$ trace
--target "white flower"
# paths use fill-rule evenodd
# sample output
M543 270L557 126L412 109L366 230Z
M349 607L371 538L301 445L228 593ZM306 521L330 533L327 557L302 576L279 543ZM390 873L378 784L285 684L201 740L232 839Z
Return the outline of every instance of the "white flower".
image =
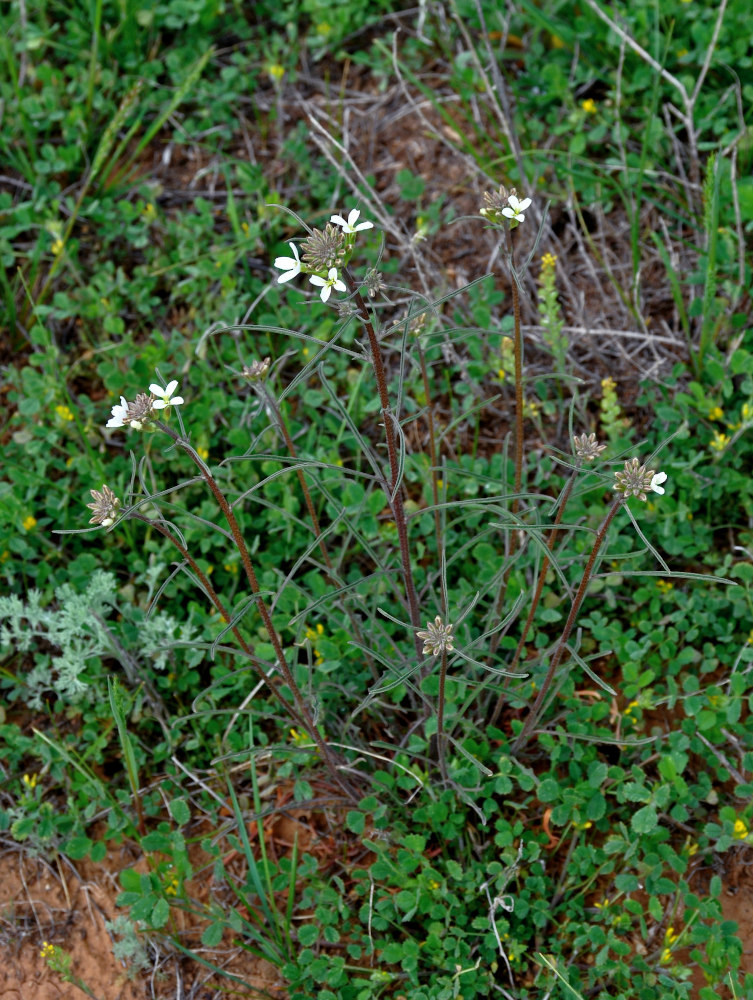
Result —
M310 282L316 286L321 288L321 298L322 302L326 302L329 298L333 287L338 291L347 291L346 286L343 281L339 279L337 269L333 267L329 269L327 280L316 275L310 276Z
M505 217L518 223L524 222L525 218L524 212L532 203L530 198L526 198L520 201L515 194L510 194L508 198L508 205L501 209L502 213Z
M285 272L278 277L277 282L282 283L289 281L297 276L301 271L301 263L296 245L291 242L288 243L292 251L294 257L278 257L274 262L274 266L281 269Z
M111 411L112 415L110 421L109 419L105 427L112 428L124 426L124 419L128 412L128 404L124 396L120 396L120 403L112 407Z
M153 409L158 410L165 409L171 406L183 404L184 400L181 396L172 396L178 386L177 380L171 380L164 389L156 384L149 385L149 391L156 398L153 404Z
M373 222L362 222L356 225L361 210L354 209L349 213L347 221L341 216L337 215L333 215L330 221L335 224L342 227L345 234L352 234L362 230L373 228Z
M665 489L660 484L665 482L667 479L667 474L663 472L660 472L653 475L649 488L653 491L659 494L665 494Z

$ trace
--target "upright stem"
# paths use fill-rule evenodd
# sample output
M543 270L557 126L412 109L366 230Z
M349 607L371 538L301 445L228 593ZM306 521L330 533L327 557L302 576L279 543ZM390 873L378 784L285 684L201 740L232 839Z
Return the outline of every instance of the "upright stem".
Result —
M208 578L188 551L172 533L162 524L136 511L129 513L129 518L139 520L158 531L175 547L191 568L223 620L229 624L230 616L221 599L212 586ZM295 708L280 692L275 678L265 674L254 653L236 626L231 626L230 630L243 652L248 657L257 676L266 683L282 707L296 724L304 728L304 721Z
M352 276L346 267L343 272L345 283L354 300L361 321L366 331L369 341L371 357L376 379L381 406L390 468L390 484L386 489L398 534L404 582L410 618L414 631L420 627L418 602L412 570L402 491L396 488L399 480L399 465L392 411L389 402L386 374L380 346L365 302ZM421 641L414 635L414 640L417 656L421 657Z
M209 469L191 445L162 421L157 421L157 426L166 433L191 457L214 496L226 519L241 558L252 593L257 597L256 603L267 633L273 646L282 675L293 695L297 708L298 715L302 718L305 728L315 743L332 776L348 795L353 798L353 792L343 780L338 771L338 760L320 734L306 702L287 663L280 639L263 598L259 596L261 592L246 544L231 506L215 481Z
M300 467L296 467L296 472L304 497L305 502L319 546L321 553L328 570L333 571L333 567L321 531L318 519L303 471ZM262 396L271 409L291 457L297 460L297 451L281 411L274 397L263 385L260 390Z
M597 534L595 541L584 571L582 579L574 599L558 645L536 699L521 730L511 748L511 754L517 754L525 746L540 715L544 701L552 684L556 671L565 652L569 638L586 592L595 561L613 518L624 502L624 496L620 495L614 500Z
M514 248L512 232L508 232L510 269L512 282L512 294L514 321L514 354L515 376L516 420L515 475L514 482L514 494L521 494L522 480L524 445L524 406L523 383L523 356L520 301L519 292L515 271ZM512 509L513 514L517 514L520 498L516 495L513 500Z
M542 561L535 591L532 600L530 609L525 623L509 670L513 672L518 664L541 597L550 560L549 556L545 555ZM557 533L557 526L560 524L575 481L576 473L572 472L565 486L560 503L555 516L554 524L550 532L547 543L548 552L552 552ZM504 691L510 678L506 676L503 681L503 690L500 694L490 720L491 725L495 725L498 719L504 703Z
M437 714L437 729L436 733L439 768L443 779L447 779L446 753L447 741L444 725L445 693L447 670L447 651L443 646L441 656L442 656L440 669Z
M513 233L508 230L507 234L514 323L515 406L515 441L514 496L511 509L513 515L517 514L519 507L519 497L522 487L524 436L523 356L520 299L515 272ZM495 620L500 618L506 594L512 563L511 561L504 573L494 610ZM501 633L497 632L492 636L489 653L490 660L495 654L501 640ZM510 553L515 550L516 536L513 532L510 539Z
M308 511L324 562L328 570L327 579L334 586L338 586L335 576L335 569L329 555L310 493L302 470L299 466L296 471ZM270 406L289 452L292 458L297 459L297 452L292 438L281 410L273 395L266 387L262 386L259 391L266 403ZM366 650L366 646L359 623L355 615L345 602L345 609L351 623L356 638ZM378 677L372 656L365 652L369 666L376 679Z
M425 356L417 337L417 350L427 408L427 419L429 434L429 445L431 468L431 480L434 509L435 532L438 558L441 551L441 523L439 508L437 456L432 402Z

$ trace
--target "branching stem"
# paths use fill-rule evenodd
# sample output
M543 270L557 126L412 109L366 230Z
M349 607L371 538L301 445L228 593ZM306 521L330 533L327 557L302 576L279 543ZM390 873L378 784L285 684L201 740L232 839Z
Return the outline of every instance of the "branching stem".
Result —
M359 318L368 336L372 364L375 374L382 412L390 469L390 486L385 485L398 535L404 582L410 619L414 631L420 628L418 601L412 570L402 490L399 486L399 464L393 413L389 403L387 380L381 349L367 306L353 277L347 269L343 269L344 280L356 306ZM417 657L421 655L421 641L413 634Z
M613 502L598 532L586 565L580 585L574 599L558 645L553 655L546 675L542 683L536 699L527 717L523 727L511 747L511 754L518 754L529 740L534 727L540 716L545 699L553 682L558 667L567 648L567 644L583 601L598 553L605 538L610 524L625 500L624 496L620 495Z

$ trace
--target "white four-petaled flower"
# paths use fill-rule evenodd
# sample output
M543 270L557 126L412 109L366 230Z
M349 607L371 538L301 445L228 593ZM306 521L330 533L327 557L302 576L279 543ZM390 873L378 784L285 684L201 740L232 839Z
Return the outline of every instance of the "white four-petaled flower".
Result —
M350 211L347 221L341 216L337 215L333 215L330 221L335 224L342 227L344 233L351 234L374 227L372 222L363 222L356 224L361 210L354 209Z
M166 409L171 406L183 404L184 400L181 396L172 396L178 386L177 380L173 380L164 388L156 384L149 385L149 391L156 398L153 404L153 409L158 410Z
M106 425L109 428L124 427L124 419L128 412L128 405L125 397L121 396L120 399L120 404L117 404L112 407L111 412L112 416Z
M659 472L653 476L650 485L650 489L659 494L665 494L665 489L660 484L664 483L667 479L667 474L663 472Z
M520 200L513 194L508 195L508 205L502 208L502 215L509 219L519 223L525 220L524 212L531 204L531 199L527 198Z
M301 264L297 247L293 242L288 243L292 251L294 257L278 257L274 262L275 267L281 269L285 272L278 277L277 282L282 283L289 281L298 275L301 271Z
M339 279L337 269L333 267L329 269L327 280L315 274L310 277L310 282L316 286L321 288L321 298L322 302L326 302L329 298L333 287L338 291L347 291L346 286L343 281Z

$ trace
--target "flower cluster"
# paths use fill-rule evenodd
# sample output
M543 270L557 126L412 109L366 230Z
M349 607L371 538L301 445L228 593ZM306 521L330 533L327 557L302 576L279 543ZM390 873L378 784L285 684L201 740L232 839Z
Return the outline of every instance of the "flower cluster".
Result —
M502 185L498 191L484 192L484 204L479 213L489 221L500 225L504 225L511 230L515 229L519 224L525 221L525 212L533 202L530 198L519 199L514 188L509 191Z
M94 512L88 523L109 527L113 524L117 516L120 501L108 485L103 484L101 491L90 490L93 502L86 505Z
M263 359L256 359L249 365L244 365L242 371L242 376L251 383L263 380L267 373L270 367L270 356Z
M340 292L346 291L346 286L339 276L339 272L345 265L353 248L355 237L358 232L373 228L373 223L367 221L359 222L360 210L352 209L346 219L339 215L333 215L323 230L314 230L310 236L301 243L303 254L302 258L294 242L288 242L292 255L275 258L274 266L283 272L277 279L278 284L288 282L302 273L309 274L309 282L319 288L321 300L327 303L333 289Z
M652 491L662 495L666 490L660 485L667 480L667 474L662 472L658 473L641 465L636 457L631 460L625 462L623 470L616 472L614 490L622 494L625 499L634 496L643 501L647 500L646 491Z
M149 385L149 395L140 392L133 401L128 402L124 396L120 396L120 403L112 407L110 420L105 424L109 428L116 428L124 426L129 426L136 430L141 430L146 423L155 418L154 411L165 410L183 403L183 397L174 395L178 386L177 380L173 380L164 388L156 384Z
M573 444L575 455L583 461L590 461L596 459L605 450L606 445L597 443L596 433L592 433L588 435L584 433L579 438L578 434L573 436Z
M417 637L424 641L423 654L429 654L436 656L445 651L452 651L454 647L453 624L444 625L440 616L436 615L434 622L428 622L425 630L420 630L416 632Z

